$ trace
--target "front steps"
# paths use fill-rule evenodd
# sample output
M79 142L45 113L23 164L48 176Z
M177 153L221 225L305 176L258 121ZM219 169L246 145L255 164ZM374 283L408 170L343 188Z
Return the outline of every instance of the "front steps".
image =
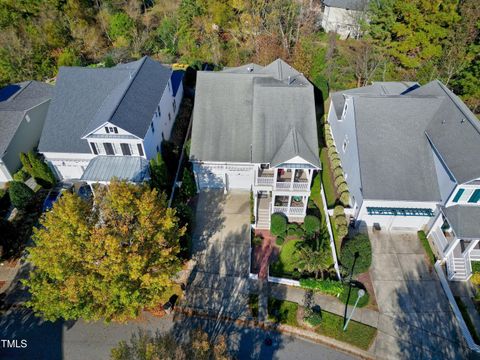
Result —
M270 212L269 208L264 209L258 208L257 218L258 216L257 221L256 228L259 229L269 230L270 228Z

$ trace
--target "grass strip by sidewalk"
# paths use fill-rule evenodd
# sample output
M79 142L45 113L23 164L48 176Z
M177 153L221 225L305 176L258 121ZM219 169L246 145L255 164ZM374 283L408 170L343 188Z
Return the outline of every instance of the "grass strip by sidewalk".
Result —
M424 231L423 232L422 230L417 232L418 237L428 257L431 264L435 266L436 258L431 248L430 244Z
M377 329L361 323L351 320L346 331L343 331L343 317L341 316L324 311L321 312L322 321L315 331L319 334L333 338L340 341L345 342L358 347L364 350L368 350L376 335Z
M297 317L298 305L297 303L284 300L280 300L273 298L268 298L268 320L278 323L298 327Z

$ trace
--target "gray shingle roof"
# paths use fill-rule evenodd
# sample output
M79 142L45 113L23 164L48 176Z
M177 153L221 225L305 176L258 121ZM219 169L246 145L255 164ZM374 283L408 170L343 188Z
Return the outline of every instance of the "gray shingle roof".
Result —
M453 229L455 234L458 238L467 239L480 239L480 206L469 206L455 205L445 208L441 209L447 218L450 225Z
M112 68L61 67L59 72L52 101L49 110L39 146L41 152L91 153L87 141L81 138L108 121L129 132L141 138L145 136L155 111L172 72L170 69L147 57L134 62L118 65Z
M434 201L441 200L431 148L424 133L425 128L442 103L442 99L435 97L413 97L406 96L359 96L354 98L355 117L362 191L364 198L374 200Z
M464 183L480 177L480 162L479 158L480 150L480 123L476 117L459 98L438 81L434 81L411 92L412 95L432 94L441 96L444 100L441 106L427 127L425 131L458 183Z
M251 71L247 69L250 65L228 70L227 72L198 72L195 104L193 118L191 156L192 160L267 163L274 165L292 158L298 155L319 168L318 148L313 87L303 76L280 59L263 68L256 65Z
M365 10L368 4L368 0L324 0L323 3L327 6L338 8L353 10Z
M367 86L346 90L335 92L331 94L332 103L334 107L337 118L341 118L345 102L345 96L362 95L396 95L405 94L411 91L419 86L417 82L373 82L372 84Z
M97 156L90 161L81 179L85 181L110 181L114 178L135 182L142 182L149 179L149 164L147 160L142 157L132 156Z
M5 152L23 119L25 116L26 111L50 99L53 91L53 86L43 83L35 81L24 82L10 85L0 90L0 97L3 101L0 101L0 156Z

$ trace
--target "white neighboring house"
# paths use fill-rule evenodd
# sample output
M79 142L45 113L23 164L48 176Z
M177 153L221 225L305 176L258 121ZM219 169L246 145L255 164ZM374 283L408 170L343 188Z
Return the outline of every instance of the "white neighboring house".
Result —
M80 179L89 182L108 182L113 176L124 179L141 181L142 176L147 176L148 160L160 151L162 140L168 140L183 96L182 76L183 72L175 72L148 57L139 60L109 68L65 67L60 68L51 104L40 141L39 149L60 179Z
M360 24L362 20L366 20L366 12L368 4L368 0L323 0L322 7L323 8L321 25L325 32L334 32L340 35L341 40L349 37L358 38L361 34Z
M264 67L252 64L217 72L197 72L196 98L194 107L191 150L190 154L198 189L218 188L227 191L234 190L253 191L254 201L255 227L261 229L270 229L270 214L275 213L284 213L291 221L302 222L305 216L313 173L320 168L313 87L304 76L279 59Z
M331 102L328 119L351 196L351 215L356 221L366 223L369 227L377 223L384 229L394 229L427 230L428 236L440 258L446 262L449 280L467 280L471 275L471 260L480 261L480 161L480 123L476 117L461 100L440 82L436 80L423 86L413 83L385 82L331 94Z
M40 137L53 91L53 86L41 82L33 81L28 81L16 84L12 84L0 89L0 184L11 180L14 173L22 167L19 155L22 152L26 153L36 148L39 142Z

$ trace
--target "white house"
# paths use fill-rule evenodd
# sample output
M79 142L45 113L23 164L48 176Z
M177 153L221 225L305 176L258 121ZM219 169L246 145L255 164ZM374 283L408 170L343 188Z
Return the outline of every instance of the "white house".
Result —
M351 215L358 222L363 222L370 226L378 224L385 229L425 229L439 256L446 261L449 278L453 280L467 280L471 274L471 260L480 260L480 157L480 124L475 116L459 98L438 81L433 81L423 86L413 83L374 83L367 87L332 93L328 119L345 175L351 196Z
M361 21L366 20L366 12L368 4L368 0L323 0L322 5L322 16L321 25L325 32L336 32L343 40L349 37L358 38L361 34Z
M147 161L159 152L163 140L168 140L183 95L182 72L175 72L146 56L139 60L109 68L62 67L59 72L52 100L40 141L39 148L60 179L81 179L91 183L97 181L104 182L114 176L121 178L138 178L132 173L133 169L149 167Z
M275 213L284 213L291 221L302 222L305 217L313 172L320 168L313 87L303 75L279 59L264 67L255 64L251 64L218 72L197 72L196 98L193 115L192 139L190 157L193 167L198 189L218 188L227 191L234 189L254 192L254 201L255 227L262 229L270 229L270 214Z
M22 151L25 153L37 147L45 120L50 100L53 90L53 86L43 83L35 81L29 81L20 83L8 85L0 90L0 184L11 180L14 173L21 167L21 163L19 155Z

